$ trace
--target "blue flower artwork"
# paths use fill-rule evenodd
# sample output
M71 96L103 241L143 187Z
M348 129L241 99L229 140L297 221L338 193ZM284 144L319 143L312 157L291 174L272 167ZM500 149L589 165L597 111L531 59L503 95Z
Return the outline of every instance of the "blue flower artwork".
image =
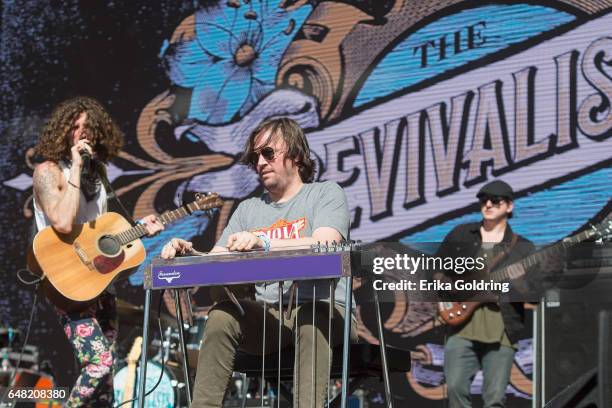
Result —
M172 43L165 41L160 52L169 78L175 85L193 89L188 117L210 124L221 124L231 122L244 115L264 96L274 89L277 70L284 52L312 9L308 3L296 9L287 10L280 7L281 1L229 0L198 10L195 14L195 36L189 40Z

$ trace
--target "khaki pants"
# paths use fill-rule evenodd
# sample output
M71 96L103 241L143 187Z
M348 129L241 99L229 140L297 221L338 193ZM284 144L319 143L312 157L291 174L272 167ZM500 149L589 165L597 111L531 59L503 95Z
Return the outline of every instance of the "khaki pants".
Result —
M261 355L265 336L265 354L278 352L279 336L279 310L266 307L265 333L263 325L263 304L250 300L240 301L246 316L241 316L236 306L228 301L217 304L209 313L198 360L192 408L222 408L224 398L233 370L235 356L238 349L250 354ZM313 326L313 313L314 303L306 303L292 309L290 319L284 318L280 335L282 348L293 344L297 335L298 350L294 378L294 406L303 408L322 407L327 396L329 361L328 329L329 323L329 303L316 302L314 322ZM332 322L332 347L341 344L343 338L344 308L336 305ZM351 325L351 343L357 340L355 325ZM315 372L313 385L312 367L313 363ZM315 358L311 357L314 346Z

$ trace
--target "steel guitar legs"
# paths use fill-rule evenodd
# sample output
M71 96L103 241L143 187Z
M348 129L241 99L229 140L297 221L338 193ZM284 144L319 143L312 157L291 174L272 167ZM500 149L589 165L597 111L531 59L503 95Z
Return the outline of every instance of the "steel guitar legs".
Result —
M221 407L227 385L231 377L235 355L238 349L254 355L260 355L262 351L263 317L263 305L253 301L241 301L246 313L243 318L231 302L221 302L210 311L199 357L197 374L194 389L193 407L204 408ZM297 330L301 358L298 359L300 384L294 392L294 406L311 408L312 399L316 396L315 407L322 407L326 398L328 369L328 319L329 307L327 303L317 302L315 311L315 331L312 324L313 303L306 303L293 309L289 318L284 320L280 335L282 347L293 345L293 329ZM279 311L268 307L266 318L266 354L277 352L279 333ZM344 309L337 306L332 326L332 337L337 345L342 342ZM315 371L315 385L311 382L313 363ZM353 328L350 338L356 341L356 333ZM310 352L314 347L317 357L313 359ZM314 385L315 392L311 391Z

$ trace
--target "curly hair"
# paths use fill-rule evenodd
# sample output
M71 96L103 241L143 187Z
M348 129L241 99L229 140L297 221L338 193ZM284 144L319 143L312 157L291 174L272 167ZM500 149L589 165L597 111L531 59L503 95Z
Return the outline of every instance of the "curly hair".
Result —
M258 136L269 130L272 136L269 142L273 142L277 137L282 137L287 147L287 152L286 157L290 159L297 159L298 172L303 183L309 183L313 181L315 173L315 163L310 156L310 149L306 138L301 128L297 122L287 117L275 118L267 119L260 123L252 132L246 144L244 151L238 161L252 168L256 168L256 163L251 162L251 155L254 150L255 142Z
M57 162L62 159L69 159L72 145L72 125L82 112L87 112L87 117L85 125L91 134L91 142L97 158L105 163L117 155L123 144L123 135L119 128L101 104L93 98L78 96L65 101L55 108L43 129L41 136L35 149L36 153L40 155L45 159Z

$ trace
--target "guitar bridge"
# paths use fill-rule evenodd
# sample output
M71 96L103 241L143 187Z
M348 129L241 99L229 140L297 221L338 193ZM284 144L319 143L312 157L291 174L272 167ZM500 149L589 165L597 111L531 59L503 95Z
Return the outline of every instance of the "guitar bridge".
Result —
M82 248L79 243L75 241L73 244L73 246L77 255L83 264L84 264L92 271L96 269L95 267Z

